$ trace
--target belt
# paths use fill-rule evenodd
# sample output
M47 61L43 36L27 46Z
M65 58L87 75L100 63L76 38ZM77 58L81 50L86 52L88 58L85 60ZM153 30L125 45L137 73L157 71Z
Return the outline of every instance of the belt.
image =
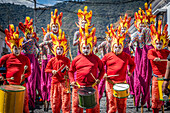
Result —
M93 87L98 84L96 82L93 84L86 87ZM76 83L79 89L81 87L79 83L77 81Z
M25 80L21 82L20 85L21 85L25 84ZM7 85L9 85L9 82L7 80Z
M158 77L157 75L153 74L153 76Z

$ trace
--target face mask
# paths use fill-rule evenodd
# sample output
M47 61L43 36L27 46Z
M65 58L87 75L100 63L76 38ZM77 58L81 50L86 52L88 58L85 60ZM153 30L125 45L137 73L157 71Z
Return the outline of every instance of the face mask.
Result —
M53 33L57 33L58 31L58 25L54 25L53 23L52 27L52 31Z
M16 46L14 46L12 50L13 54L17 56L19 56L21 51L21 48L19 48Z
M81 24L81 28L85 28L85 24L88 23L84 20L82 20Z
M163 46L163 42L161 40L160 42L156 41L156 48L157 50L161 50Z
M29 34L27 34L27 39L31 39L32 38L32 34L27 33Z
M106 38L108 39L108 42L111 42L112 38L111 40L111 37Z
M121 28L121 32L124 33L125 33L126 29L127 28Z
M139 27L140 31L141 30L145 27L144 24L140 24Z
M58 54L56 55L62 55L64 51L63 48L64 47L57 47L56 53Z
M117 55L122 53L123 49L122 45L119 45L115 44L113 48L114 53Z
M91 51L91 49L90 45L84 45L83 43L82 49L82 53L85 55L89 55Z

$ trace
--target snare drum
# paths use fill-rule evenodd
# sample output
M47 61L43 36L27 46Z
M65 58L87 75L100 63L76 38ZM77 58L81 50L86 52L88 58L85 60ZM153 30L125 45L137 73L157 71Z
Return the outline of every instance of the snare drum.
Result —
M119 84L115 84L113 87L113 96L117 98L127 98L129 95L129 85L125 83L118 83Z
M169 94L169 98L165 100L163 97L163 95L162 86L164 81L163 78L157 78L158 82L159 96L160 100L163 101L170 100L170 96ZM170 85L169 83L168 89L170 89Z
M17 85L4 85L0 86L0 113L23 113L24 102L25 92L25 87Z
M86 88L81 88L78 90L79 102L79 107L86 109L90 109L95 107L97 104L96 97L95 96L96 90L94 88L90 87L84 87Z

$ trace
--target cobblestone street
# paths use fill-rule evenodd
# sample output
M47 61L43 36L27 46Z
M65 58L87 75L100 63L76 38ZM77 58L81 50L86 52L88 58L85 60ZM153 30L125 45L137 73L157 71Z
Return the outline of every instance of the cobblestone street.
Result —
M136 109L133 104L133 98L128 98L127 101L127 108L126 113L141 113L141 110L140 105L137 112ZM44 112L44 109L42 103L41 105L38 103L36 103L36 110L35 108L34 113L52 113L52 111L50 107L48 111L49 112ZM100 113L106 113L106 97L104 97L101 99L100 108ZM149 112L147 108L146 109L146 104L144 107L144 111L142 112L147 113L152 113L152 109L151 108ZM168 109L165 107L164 113L170 113L170 109ZM159 113L162 113L162 111L159 111ZM31 113L31 109L30 112ZM83 112L85 113L85 111Z

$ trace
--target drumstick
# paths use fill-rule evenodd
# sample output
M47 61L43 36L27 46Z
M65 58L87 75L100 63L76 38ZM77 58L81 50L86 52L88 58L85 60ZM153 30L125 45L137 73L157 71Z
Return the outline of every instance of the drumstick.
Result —
M166 59L160 59L160 61L169 61Z
M80 87L84 88L86 86L74 85L73 85L69 84L72 86Z
M97 81L93 74L91 73L90 73L92 77L93 77L95 81Z
M12 78L7 78L3 80L14 80L14 77L10 77Z
M63 64L57 71L57 72L61 70L61 68L65 65ZM54 76L53 74L52 78Z
M28 67L26 64L24 67L23 75ZM22 75L21 77L20 84L22 81Z
M117 76L119 76L119 74L115 75L111 75L107 76L107 78Z

